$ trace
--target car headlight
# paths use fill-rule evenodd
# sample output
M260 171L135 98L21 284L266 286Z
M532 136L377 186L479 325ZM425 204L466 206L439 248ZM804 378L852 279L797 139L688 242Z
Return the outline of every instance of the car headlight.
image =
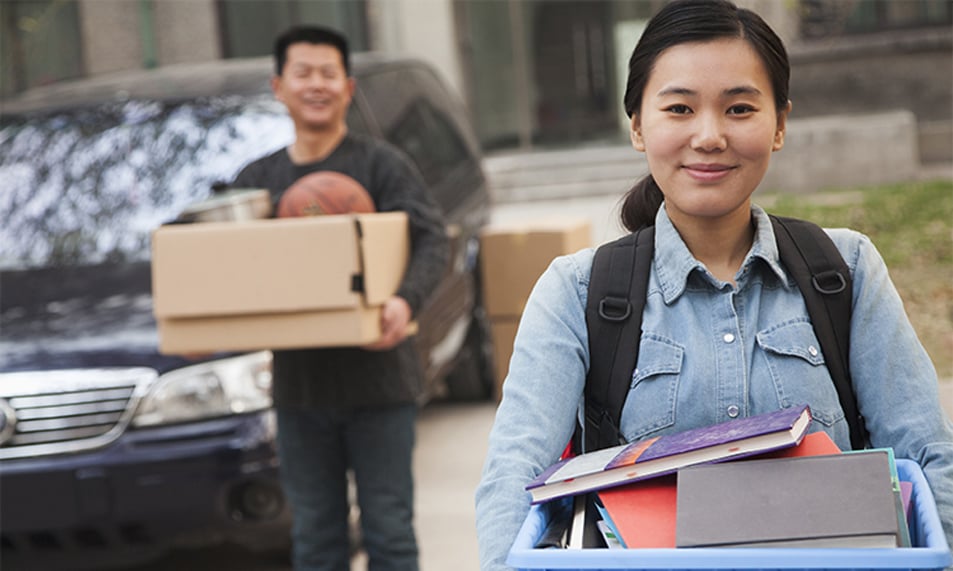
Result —
M134 426L143 427L251 412L268 408L272 405L271 390L272 376L271 369L272 357L270 352L264 351L204 363L175 370L160 376L142 400L132 421Z

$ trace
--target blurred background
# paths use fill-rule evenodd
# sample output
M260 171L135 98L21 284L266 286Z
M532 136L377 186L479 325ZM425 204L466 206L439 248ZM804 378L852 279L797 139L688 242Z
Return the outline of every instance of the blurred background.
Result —
M276 33L293 23L320 22L342 29L352 40L354 49L409 53L431 62L465 99L482 146L487 152L626 140L621 102L628 57L643 25L665 0L4 0L0 5L0 94L5 96L59 80L176 63L268 55ZM914 114L920 159L927 161L952 160L953 51L951 47L953 4L948 0L739 0L762 14L787 42L793 63L793 118L906 109Z
M474 129L492 202L490 226L517 225L514 236L544 228L538 221L568 216L589 228L592 245L620 236L617 199L646 169L643 158L631 149L621 102L629 55L646 22L666 0L0 0L0 116L13 117L11 101L33 89L73 79L121 76L124 72L271 55L273 37L293 23L319 23L339 28L351 38L353 50L408 55L429 62L463 102L463 120ZM914 326L939 370L942 405L953 416L953 0L735 0L764 16L786 42L792 61L791 99L794 103L784 151L776 155L755 200L773 212L812 219L825 226L848 226L868 234L886 259ZM477 569L472 499L496 405L491 398L476 402L428 404L421 416L415 466L418 480L417 517L424 570ZM196 554L176 554L136 571L215 568L287 571L287 560L253 559L233 547ZM40 160L28 153L29 169L3 167L17 129L0 132L0 211L49 218L40 207L13 207L13 194L36 201L33 179L23 173L41 168ZM7 518L0 557L17 549L30 553L59 548L61 536L43 532L11 539ZM108 473L76 474L76 498L100 498L92 507L106 512L116 490L104 484L89 496L90 483L107 482ZM108 144L97 152L132 169L153 152L131 156ZM33 514L83 511L38 498ZM496 383L502 383L508 352L497 349ZM19 351L0 334L0 360ZM90 545L72 528L64 546ZM491 315L494 342L505 318ZM214 142L203 124L186 129ZM13 214L0 217L10 232L17 232ZM0 240L0 263L10 252L10 240ZM136 128L141 139L162 139L148 130ZM9 477L16 463L6 459L0 468ZM1 306L10 305L9 273ZM222 152L233 171L241 161ZM355 569L365 569L360 551L355 553ZM56 123L50 129L53 139L65 132ZM184 147L201 164L212 162ZM147 175L162 181L159 168ZM28 558L29 571L41 568Z

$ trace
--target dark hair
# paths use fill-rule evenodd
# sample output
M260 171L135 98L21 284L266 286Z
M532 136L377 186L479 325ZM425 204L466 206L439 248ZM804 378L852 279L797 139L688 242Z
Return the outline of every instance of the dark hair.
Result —
M677 45L692 42L703 42L724 38L738 38L746 40L763 61L771 81L777 113L787 108L789 89L790 67L786 50L781 40L762 18L750 10L738 7L728 0L675 0L665 6L650 20L629 61L629 73L623 102L626 114L630 117L640 112L644 90L656 62L664 50ZM625 195L621 211L622 225L631 231L654 223L655 215L663 200L663 194L650 174L641 180Z
M318 45L324 44L334 46L340 53L346 74L350 76L350 62L348 42L344 35L332 29L318 26L294 26L282 33L275 41L274 47L275 69L276 75L281 75L287 60L287 51L290 46L297 43L306 43Z

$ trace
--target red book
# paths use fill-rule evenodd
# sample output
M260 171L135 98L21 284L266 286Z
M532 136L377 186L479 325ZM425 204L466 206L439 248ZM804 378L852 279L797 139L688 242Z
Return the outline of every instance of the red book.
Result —
M676 475L672 475L641 481L599 491L598 495L622 543L628 548L675 548L677 494ZM753 459L783 458L837 454L841 451L825 432L815 432L805 436L798 446L751 457Z
M666 476L641 481L599 491L598 495L621 541L626 548L662 548L675 546L676 514L676 474L671 474Z
M788 458L806 456L817 456L842 453L842 451L833 441L826 432L816 432L806 435L800 444L792 448L776 451L760 455L750 459Z

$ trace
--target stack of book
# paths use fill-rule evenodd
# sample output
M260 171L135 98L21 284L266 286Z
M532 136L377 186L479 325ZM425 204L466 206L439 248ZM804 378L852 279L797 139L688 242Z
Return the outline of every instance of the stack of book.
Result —
M907 519L910 502L910 484L899 480L891 449L842 452L824 432L806 434L811 418L809 406L803 405L583 454L557 462L526 486L534 503L566 506L553 512L549 526L536 547L595 548L756 547L910 547Z

